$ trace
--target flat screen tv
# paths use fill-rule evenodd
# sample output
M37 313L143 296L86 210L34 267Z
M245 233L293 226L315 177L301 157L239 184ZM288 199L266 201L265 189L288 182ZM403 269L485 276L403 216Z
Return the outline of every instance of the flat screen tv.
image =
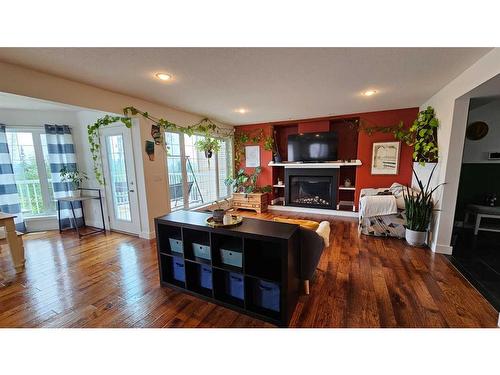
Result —
M322 132L320 133L307 133L291 135L288 136L288 161L299 162L312 162L333 161L337 160L338 142L337 132Z

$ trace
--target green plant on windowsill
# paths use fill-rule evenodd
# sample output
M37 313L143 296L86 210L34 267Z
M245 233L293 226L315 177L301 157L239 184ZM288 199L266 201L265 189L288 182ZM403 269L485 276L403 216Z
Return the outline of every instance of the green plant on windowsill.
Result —
M204 152L207 159L211 158L213 154L219 152L221 148L221 144L219 140L214 138L208 137L208 136L203 138L196 141L195 146L196 149L201 152Z

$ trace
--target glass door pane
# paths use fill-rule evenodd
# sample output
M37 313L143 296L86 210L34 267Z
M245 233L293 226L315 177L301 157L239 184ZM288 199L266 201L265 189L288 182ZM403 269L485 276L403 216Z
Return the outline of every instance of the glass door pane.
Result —
M7 141L19 196L22 213L27 216L43 214L45 210L41 188L38 171L35 151L32 133L28 132L6 132Z
M44 162L48 185L48 196L49 200L48 205L48 210L51 212L56 212L56 201L54 197L54 194L52 180L52 176L50 168L49 156L47 143L46 134L40 134L40 136L42 147Z
M181 140L179 133L166 132L167 161L169 184L170 202L171 210L174 210L184 208L184 192L182 166Z
M123 136L121 135L112 135L106 137L107 147L107 154L111 181L110 188L111 186L112 197L115 219L125 221L131 222L130 198L129 195L128 182L125 159L123 141Z
M208 160L203 152L196 150L195 145L197 141L204 138L203 136L195 135L191 136L185 135L184 139L187 169L189 192L189 206L190 208L215 201L217 198L217 177L215 171L216 156L213 156Z

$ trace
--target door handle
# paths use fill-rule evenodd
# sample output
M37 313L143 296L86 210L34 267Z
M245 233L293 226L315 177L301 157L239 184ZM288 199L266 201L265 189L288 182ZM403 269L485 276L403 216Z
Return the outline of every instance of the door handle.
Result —
M133 193L135 191L133 190L129 190L129 192Z

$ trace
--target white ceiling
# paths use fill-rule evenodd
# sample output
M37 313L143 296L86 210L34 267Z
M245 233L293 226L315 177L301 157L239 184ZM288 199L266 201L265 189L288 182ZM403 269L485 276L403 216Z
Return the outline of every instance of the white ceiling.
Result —
M45 72L209 117L232 124L243 124L313 117L419 106L440 89L489 51L489 48L0 48L0 60ZM172 73L174 80L166 83L153 78L156 72ZM374 88L379 94L365 98L360 92ZM250 111L245 114L235 113L235 108L245 107Z
M37 99L27 97L23 96L0 92L0 109L30 110L43 111L80 111L83 109L78 107Z

